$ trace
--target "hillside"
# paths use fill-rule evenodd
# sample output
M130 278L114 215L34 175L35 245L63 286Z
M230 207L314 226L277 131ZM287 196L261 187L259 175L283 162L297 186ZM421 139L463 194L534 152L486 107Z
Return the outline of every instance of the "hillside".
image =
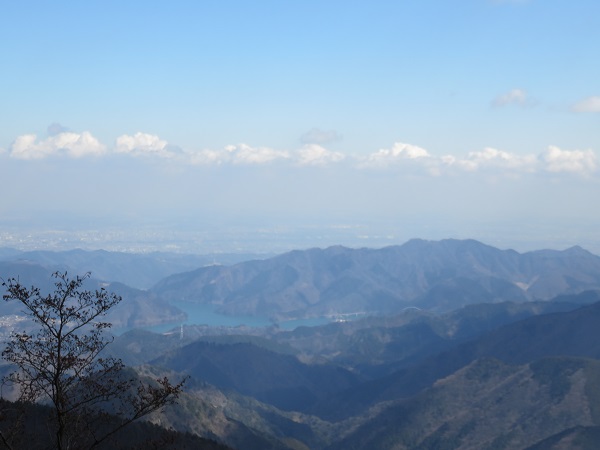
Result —
M406 317L376 318L252 337L228 335L208 337L176 349L175 337L141 334L138 341L147 343L149 353L141 346L136 347L136 354L149 356L161 347L166 354L151 363L192 375L188 395L179 413L169 412L162 420L181 430L191 430L215 436L236 448L244 435L261 448L446 448L524 448L576 427L595 425L595 419L586 412L586 404L596 401L596 376L600 376L597 360L589 359L599 346L583 336L600 326L600 303L578 308L577 303L596 298L596 293L567 297L572 303L549 302L518 304L473 305L441 316L413 312ZM351 361L355 346L344 341L365 342L365 336L371 336L370 344L386 350L372 353L374 360L390 369L401 354L394 349L423 348L419 339L405 339L414 333L414 328L428 323L432 332L446 341L440 353L404 360L402 368L386 375L371 371L368 381L341 371L333 362L339 356L351 373L357 372ZM310 342L332 342L330 349L345 349L346 356L333 355L328 362L323 352L318 364L302 364L287 351L303 336L302 348L307 349ZM117 339L129 348L136 341L134 332ZM274 351L280 344L287 344L286 353ZM578 342L583 339L589 344L584 352ZM476 415L481 409L487 411L485 419ZM366 349L360 361L369 363ZM577 328L582 334L566 338ZM547 333L548 328L556 329L556 333ZM527 337L519 330L529 330ZM414 427L399 426L406 422ZM520 431L510 432L517 425Z
M561 294L571 294L593 289L600 289L600 258L578 247L562 251L540 251L521 254L511 250L500 250L472 240L452 240L434 241L412 240L403 245L376 249L352 249L341 247L295 251L264 260L248 261L230 266L211 266L167 277L153 287L152 291L169 300L211 304L222 313L236 315L255 315L280 319L291 319L326 316L335 317L353 313L376 314L396 313L409 306L439 311L448 311L468 304L513 301L547 300Z
M218 443L211 439L206 439L188 432L179 432L161 427L146 421L135 421L109 438L101 444L93 447L102 450L107 450L143 448L156 448L174 450L192 449L199 450L232 450L231 447ZM2 399L0 403L0 411L2 411L2 421L0 421L0 431L3 437L9 440L13 447L8 447L2 442L2 448L9 448L35 450L49 449L48 443L54 438L48 432L46 425L48 410L46 406L40 405L30 405L22 406ZM77 443L77 448L91 448L94 442L91 436L78 436L82 440ZM109 429L116 426L119 422L118 417L106 417L103 422Z
M544 357L557 356L584 357L597 359L600 355L600 337L597 332L600 325L600 302L568 312L547 314L531 317L499 328L467 342L458 342L456 346L424 359L381 378L367 382L356 388L334 395L323 401L311 411L317 415L328 420L341 420L357 414L378 403L384 401L410 397L433 385L438 380L448 376L478 359L489 357L513 364L524 364Z
M408 366L505 325L519 321L529 317L556 312L566 312L579 308L582 302L595 300L600 302L600 292L587 291L581 294L561 297L550 301L515 303L507 302L491 304L474 304L443 314L434 314L421 311L409 310L394 316L374 317L348 322L339 322L317 327L302 327L290 332L275 334L273 339L292 347L306 359L319 361L324 359L348 367L367 376L382 376Z
M170 304L153 292L132 288L121 283L103 282L93 277L85 282L85 289L94 290L102 288L121 296L122 300L107 316L107 320L112 323L115 329L131 327L140 327L185 320L186 316L181 310ZM0 279L17 278L21 284L27 287L35 286L41 289L42 296L54 291L52 273L62 270L58 267L46 266L30 261L20 261L14 262L0 261ZM0 316L6 316L20 314L21 308L18 303L1 301L0 306ZM5 293L0 285L0 294ZM82 276L85 271L77 274Z
M461 449L477 448L484 449L524 449L563 431L579 426L591 426L600 424L600 393L598 382L600 375L600 362L592 360L562 357L538 360L529 364L517 366L506 364L494 359L479 359L449 376L436 382L433 387L408 400L396 402L328 449L440 449L444 448Z
M168 302L185 292L185 301L210 302L227 312L245 304L245 313L275 311L275 317L334 313L340 319L340 308L367 313L363 318L313 327L301 326L289 332L276 324L262 328L187 325L165 335L134 329L116 337L105 353L117 356L146 376L190 377L180 403L150 417L155 424L216 440L234 448L247 449L435 448L488 449L568 448L569 443L588 450L600 424L600 334L599 258L577 247L562 251L517 252L496 249L474 241L418 241L377 250L336 247L292 252L269 259L244 262L227 267L215 265L167 277L150 290L139 290L124 284L90 279L88 289L103 287L124 297L122 304L112 312L111 320L118 325L137 325L176 317L181 313ZM19 277L22 282L50 289L50 267L32 261L0 262L1 273ZM3 303L3 315L16 311L11 304Z
M150 363L152 364L190 375L199 380L205 381L223 390L234 390L263 402L271 404L281 409L301 411L305 410L329 394L352 388L359 384L360 379L349 371L331 364L317 365L302 364L296 357L270 351L252 344L217 344L199 341L168 353Z

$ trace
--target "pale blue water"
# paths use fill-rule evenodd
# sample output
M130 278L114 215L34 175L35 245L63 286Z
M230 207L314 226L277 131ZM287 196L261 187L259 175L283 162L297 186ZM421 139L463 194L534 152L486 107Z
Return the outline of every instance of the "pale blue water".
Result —
M153 326L143 328L151 331L161 333L173 330L181 325L200 325L232 327L244 326L260 328L274 325L275 323L268 318L264 317L250 316L232 316L216 313L211 305L189 303L187 302L173 302L172 304L187 314L188 318L186 322L178 322ZM330 319L323 317L318 318L301 319L278 322L279 327L286 330L292 330L300 326L314 326L323 325L329 323ZM119 333L124 332L128 330L113 330Z
M188 302L173 302L172 304L187 314L188 320L183 324L192 325L200 325L219 326L234 327L243 325L251 327L264 327L274 324L267 318L252 316L229 316L215 312L211 305L190 303Z
M292 320L281 322L279 324L280 328L287 330L292 330L296 328L301 326L305 326L309 327L316 326L325 325L331 322L331 320L325 317L316 317L318 318L300 319Z

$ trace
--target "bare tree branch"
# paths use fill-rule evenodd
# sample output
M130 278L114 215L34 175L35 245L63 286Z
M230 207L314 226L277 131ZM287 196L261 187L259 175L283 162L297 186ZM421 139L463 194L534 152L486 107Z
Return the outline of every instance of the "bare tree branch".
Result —
M3 358L17 368L5 377L4 381L17 385L20 390L20 401L27 403L46 402L52 406L53 416L49 423L53 425L54 448L59 449L95 447L131 423L167 405L175 402L182 390L183 382L174 385L166 378L158 380L153 384L145 384L131 376L125 376L125 367L120 359L100 357L101 352L113 341L102 334L112 325L102 320L109 310L121 301L121 297L107 291L103 288L92 292L83 288L84 281L90 277L90 273L70 279L66 273L57 272L52 275L56 280L54 293L43 296L37 287L26 288L13 278L1 283L6 288L5 301L18 301L24 308L23 312L38 326L35 332L14 332L2 353ZM101 434L86 424L109 414L119 414L119 422L111 427L102 429ZM5 435L0 435L0 441L10 448L10 443ZM82 435L83 430L88 431L87 435Z

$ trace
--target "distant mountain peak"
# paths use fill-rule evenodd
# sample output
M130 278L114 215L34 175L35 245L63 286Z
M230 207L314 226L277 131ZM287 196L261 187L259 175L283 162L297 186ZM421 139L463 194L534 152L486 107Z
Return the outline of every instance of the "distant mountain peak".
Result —
M574 255L596 256L592 254L592 253L578 245L574 245L574 246L568 248L563 251L563 253L573 255Z
M472 303L549 299L561 294L600 288L600 258L578 247L563 251L549 250L521 254L513 250L502 250L473 239L446 239L439 241L412 239L401 245L375 249L355 249L337 245L323 249L297 250L264 260L242 262L230 267L220 267L211 271L206 269L165 279L154 287L155 291L167 299L212 304L219 312L232 315L252 315L284 320L358 313L379 315L397 312L409 305L437 311L447 311Z

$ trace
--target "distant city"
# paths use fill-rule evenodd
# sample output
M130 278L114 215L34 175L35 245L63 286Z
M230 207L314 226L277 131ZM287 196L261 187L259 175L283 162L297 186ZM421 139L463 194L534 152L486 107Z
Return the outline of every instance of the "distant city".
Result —
M61 251L73 249L118 251L132 253L167 252L193 254L243 253L272 255L292 250L339 245L356 248L363 247L376 248L403 243L412 238L418 238L434 240L448 238L472 238L500 248L511 248L521 252L546 248L562 249L578 245L596 254L600 254L600 231L591 225L587 228L579 227L568 232L568 228L557 224L511 227L504 224L458 224L454 227L444 224L444 231L434 225L424 226L408 222L395 226L366 223L357 223L322 225L227 226L198 228L161 225L123 226L39 228L0 224L0 247L13 248L24 251L37 250L48 250Z

